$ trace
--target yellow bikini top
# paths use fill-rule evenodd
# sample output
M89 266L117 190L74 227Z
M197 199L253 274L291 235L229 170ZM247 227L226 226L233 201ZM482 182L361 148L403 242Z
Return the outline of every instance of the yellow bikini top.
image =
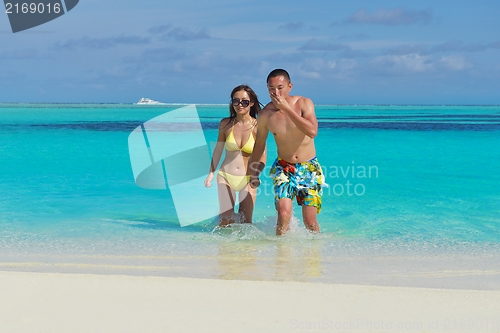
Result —
M249 138L247 141L241 148L237 145L233 132L234 128L234 120L233 122L233 126L230 133L228 135L226 139L225 146L226 150L231 151L236 151L240 150L245 153L250 154L253 152L253 148L255 143L255 140L252 133L251 132Z

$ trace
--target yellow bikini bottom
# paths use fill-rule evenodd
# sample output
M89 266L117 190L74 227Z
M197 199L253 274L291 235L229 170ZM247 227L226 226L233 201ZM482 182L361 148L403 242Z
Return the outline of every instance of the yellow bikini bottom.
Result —
M227 184L237 192L241 191L249 182L250 180L250 176L246 175L240 176L230 174L222 171L218 171L218 174L227 181Z

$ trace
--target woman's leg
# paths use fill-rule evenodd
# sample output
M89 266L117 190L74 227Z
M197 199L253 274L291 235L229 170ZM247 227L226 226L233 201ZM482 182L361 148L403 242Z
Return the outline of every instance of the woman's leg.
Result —
M244 223L252 223L253 212L256 200L256 190L247 185L238 193L240 201L239 208L239 214L242 214L244 218Z
M235 191L228 185L226 180L221 176L217 175L218 196L219 202L219 226L226 226L230 224L235 222L234 210L235 204Z

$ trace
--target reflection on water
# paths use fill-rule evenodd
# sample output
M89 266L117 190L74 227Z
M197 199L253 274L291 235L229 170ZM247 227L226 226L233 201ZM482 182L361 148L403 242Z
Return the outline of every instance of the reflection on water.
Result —
M251 244L241 244L227 243L221 243L218 247L217 263L219 268L218 277L224 279L236 279L255 280L259 280L259 269L258 269L256 256L257 248Z
M248 237L253 232L243 232L237 226L234 230L223 230L228 237L218 242L217 266L217 277L224 279L267 280L278 280L311 281L323 277L322 257L323 239L291 235L290 237L262 236L262 231L259 237ZM242 234L249 238L242 240Z
M318 278L322 276L322 271L321 242L319 240L304 244L290 244L286 242L280 242L276 244L275 268L276 266L275 277L276 280L291 280L308 281L314 278Z

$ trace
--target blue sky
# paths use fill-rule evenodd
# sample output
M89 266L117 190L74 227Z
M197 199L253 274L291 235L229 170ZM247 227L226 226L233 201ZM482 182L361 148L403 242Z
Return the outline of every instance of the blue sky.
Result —
M12 34L6 14L0 14L0 102L67 102L132 103L144 96L165 102L194 103L226 103L233 86L246 83L254 88L263 102L269 102L264 79L273 68L288 69L294 84L293 93L310 97L318 104L500 104L500 4L499 0L417 1L262 1L214 0L209 2L194 0L173 1L157 0L81 0L73 10L57 19L24 32Z

